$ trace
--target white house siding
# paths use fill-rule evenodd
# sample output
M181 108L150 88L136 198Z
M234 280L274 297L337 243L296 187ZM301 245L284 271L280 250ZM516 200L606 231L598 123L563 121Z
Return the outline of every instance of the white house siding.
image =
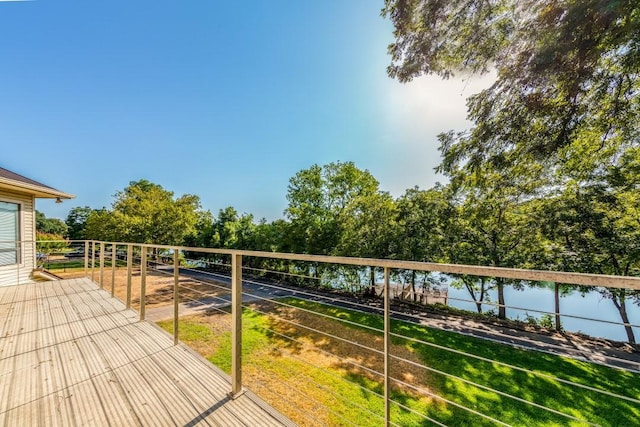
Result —
M22 242L20 249L19 265L0 266L0 286L5 286L26 283L30 282L32 273L35 267L35 255L36 251L35 244L35 208L33 195L21 193L8 192L0 189L0 201L20 204L20 209L19 224L20 230L20 239Z

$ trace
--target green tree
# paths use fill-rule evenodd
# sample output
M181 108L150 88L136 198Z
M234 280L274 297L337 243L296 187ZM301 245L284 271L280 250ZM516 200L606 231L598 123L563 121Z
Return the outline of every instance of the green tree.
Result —
M577 153L582 160L577 172L584 174L596 171L601 164L615 164L620 155L638 140L639 85L640 81L640 3L634 0L608 2L597 0L572 0L560 2L549 0L499 0L483 1L455 0L444 2L433 0L387 0L382 13L393 22L395 41L389 47L392 63L388 70L391 76L407 81L422 74L434 74L449 78L454 72L483 73L495 68L498 77L491 87L468 99L468 113L475 126L468 132L451 134L453 141L443 147L443 169L463 164L469 171L482 169L487 162L500 169L517 168L525 162L535 160L550 166L539 171L550 172L570 161Z
M173 192L163 189L160 185L144 180L131 182L123 191L116 193L111 211L105 209L92 212L87 219L86 233L88 238L102 240L112 240L139 243L150 243L172 245L179 245L184 243L188 236L195 234L195 226L199 218L200 201L196 195L184 195L175 199Z
M214 247L250 250L254 249L253 244L253 234L255 231L255 227L252 214L245 214L239 215L235 208L230 206L220 210L217 217L213 223L211 231L212 235L210 240Z
M282 219L279 219L272 222L268 222L263 218L256 224L253 240L253 246L256 250L270 252L289 252L286 246L287 231L288 223Z
M35 213L36 226L36 230L41 233L57 235L61 237L67 236L68 228L66 224L62 220L54 218L48 218L41 212L36 210Z
M435 262L443 261L445 254L445 245L447 233L455 216L456 210L453 204L450 188L438 184L430 190L421 190L417 187L409 189L396 201L398 209L398 225L396 238L398 247L397 257L404 260Z
M36 231L36 239L37 243L36 245L38 253L43 254L49 255L53 253L59 252L69 247L69 243L61 234L48 233L40 231Z
M295 176L290 179L287 194L288 206L284 212L290 221L289 234L290 249L295 252L326 255L335 253L340 241L343 230L341 219L343 212L353 200L373 195L378 191L378 182L369 172L358 169L353 162L336 162L322 166L314 165L308 169L301 170Z
M640 124L640 3L634 0L608 2L597 0L572 0L560 2L549 0L494 0L488 1L386 0L382 13L393 21L395 41L389 48L392 58L388 73L403 82L423 74L434 74L447 78L455 72L477 74L494 69L497 76L493 86L468 98L468 118L475 124L467 131L452 131L439 135L443 160L438 169L468 192L492 187L497 176L519 188L525 199L563 199L545 207L547 217L538 220L540 225L555 221L568 232L583 227L590 244L576 244L580 239L574 236L572 249L568 249L567 234L554 244L565 254L576 254L562 266L591 273L595 267L617 274L638 274L634 268L617 268L614 263L621 263L615 240L631 242L639 226L634 220L633 210L619 207L633 204L633 194L638 188ZM606 291L620 312L625 309L620 297ZM575 199L587 205L583 208L570 203L574 194L583 194ZM550 260L522 260L530 263L553 264L553 255ZM611 264L605 269L600 259L604 253ZM580 227L580 216L590 219ZM616 210L620 216L613 219L610 214ZM558 237L561 232L545 234ZM562 209L575 214L567 216Z
M115 215L110 211L105 208L94 210L88 215L85 225L84 234L86 239L91 240L114 241L126 241L121 239L116 229L118 225Z
M250 250L254 248L254 235L256 226L253 220L253 215L249 214L239 215L235 208L230 206L220 210L217 217L213 218L209 212L202 216L196 223L197 236L194 243L198 246L218 248L226 248Z
M377 192L355 198L342 210L341 215L338 219L342 231L339 242L335 251L336 255L375 258L389 258L394 256L396 243L394 238L397 214L397 209L392 197L387 192Z
M185 238L185 245L192 247L215 247L214 241L212 242L214 218L210 211L197 211L197 219L192 233L188 234Z
M555 243L556 262L558 267L569 270L600 274L627 275L640 275L640 198L637 189L617 189L600 185L587 187L571 186L560 196L549 201L551 214L550 220L545 226L545 230ZM640 292L624 289L602 288L598 291L614 304L624 325L629 343L635 343L636 339L629 320L627 304L631 302L640 305Z
M397 209L397 225L394 235L396 250L395 257L404 260L438 262L444 260L445 252L446 236L450 228L456 212L451 200L450 188L438 185L428 190L421 190L417 187L409 189L396 201ZM409 271L408 280L415 299L417 298L416 287L416 271Z
M397 208L393 199L387 192L377 192L356 197L348 203L337 218L341 232L340 239L333 254L344 256L375 258L393 258L397 248L395 237L395 231L397 224ZM375 270L370 267L367 288L370 295L375 295ZM361 278L361 269L342 267L343 275L350 274L353 280Z
M85 233L86 223L89 216L93 210L88 205L83 207L75 207L71 209L67 217L65 222L68 228L68 235L69 239L74 240L82 240L86 238Z
M546 251L546 243L541 234L539 224L540 219L535 202L528 199L525 192L495 173L490 179L483 180L483 185L459 189L461 199L446 234L445 254L444 259L453 263L480 265L499 267L534 267L535 263ZM509 284L521 285L517 282L511 283L504 279L469 276L461 276L460 280L476 304L479 313L487 291L496 288L498 295L498 317L506 318L504 287Z

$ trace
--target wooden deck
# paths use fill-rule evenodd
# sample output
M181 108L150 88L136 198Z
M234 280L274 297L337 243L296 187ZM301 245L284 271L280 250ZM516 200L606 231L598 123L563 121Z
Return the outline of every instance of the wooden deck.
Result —
M26 425L71 426L106 425L117 426L140 425L165 426L169 425L264 426L294 425L250 392L233 400L228 397L230 386L229 377L183 345L173 346L173 338L151 323L138 321L138 315L87 279L72 279L6 287L0 287L0 426Z

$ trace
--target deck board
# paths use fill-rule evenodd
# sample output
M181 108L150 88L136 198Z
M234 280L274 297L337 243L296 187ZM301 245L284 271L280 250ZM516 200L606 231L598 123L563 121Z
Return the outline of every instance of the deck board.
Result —
M72 279L12 286L0 288L0 426L25 425L61 426L110 425L130 425L293 426L291 422L249 392L234 400L228 397L230 386L228 377L192 351L182 345L174 346L172 338L153 324L138 321L138 314L87 279Z

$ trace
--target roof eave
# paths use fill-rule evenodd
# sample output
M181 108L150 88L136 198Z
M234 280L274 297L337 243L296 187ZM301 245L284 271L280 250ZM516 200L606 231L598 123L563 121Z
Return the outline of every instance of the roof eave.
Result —
M36 198L69 199L75 198L74 195L62 192L53 188L40 186L4 178L0 178L0 187L14 192L33 194Z

